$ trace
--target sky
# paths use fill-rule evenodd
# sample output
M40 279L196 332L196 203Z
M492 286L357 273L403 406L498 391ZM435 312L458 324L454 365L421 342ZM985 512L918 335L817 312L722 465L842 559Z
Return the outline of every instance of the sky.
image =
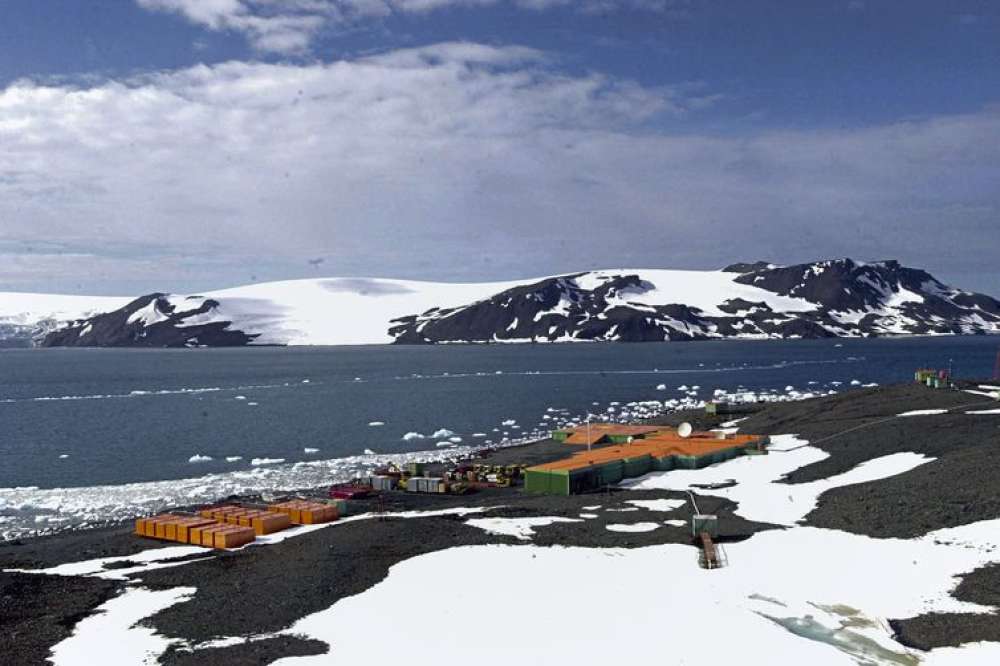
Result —
M87 0L9 0L0 4L0 290L123 295L162 291L191 293L260 281L323 276L368 276L451 281L516 279L598 268L719 268L733 262L763 260L784 264L847 256L862 261L897 259L963 288L1000 295L1000 3L984 0L802 0Z

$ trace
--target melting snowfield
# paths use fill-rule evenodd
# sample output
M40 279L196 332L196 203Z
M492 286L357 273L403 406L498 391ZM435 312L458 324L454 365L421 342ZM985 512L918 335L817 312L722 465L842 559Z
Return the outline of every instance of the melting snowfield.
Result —
M287 633L321 640L331 644L331 655L282 659L279 664L326 664L334 657L338 662L391 663L401 643L415 655L430 655L446 645L457 654L476 654L479 664L507 664L511 657L503 651L481 650L484 627L503 628L503 636L514 637L530 663L662 663L667 653L671 663L717 664L733 658L763 664L779 655L781 663L808 664L985 664L998 653L997 645L974 645L955 650L936 650L924 656L892 641L884 617L905 617L932 609L972 613L984 609L949 598L954 575L1000 557L993 549L1000 540L1000 522L935 533L919 540L875 540L834 531L809 528L759 533L745 543L727 546L730 567L713 571L698 569L696 551L685 545L668 545L634 549L539 548L530 546L478 546L449 549L396 564L386 580L365 593L344 600L295 624ZM473 586L442 586L431 605L416 614L398 599L419 598L430 580L448 580L455 571L496 571L519 584L493 586L488 604L477 603L480 592ZM393 641L372 641L371 627L393 626ZM951 542L974 539L967 547ZM602 618L595 628L595 612ZM475 606L476 614L462 611Z
M792 435L773 436L769 454L765 456L743 456L728 462L697 470L677 470L650 474L623 482L622 486L636 490L651 490L656 489L682 491L690 490L700 494L722 497L737 502L739 506L735 513L750 520L789 526L795 525L816 507L819 495L833 488L878 480L906 472L933 459L916 453L898 453L870 460L842 474L808 483L798 484L779 483L786 475L799 468L828 458L829 454ZM736 482L723 488L711 486Z

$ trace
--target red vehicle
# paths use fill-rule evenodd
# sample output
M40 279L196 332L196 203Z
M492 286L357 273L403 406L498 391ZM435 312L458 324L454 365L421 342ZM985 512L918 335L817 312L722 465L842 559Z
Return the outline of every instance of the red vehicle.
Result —
M330 487L329 492L329 497L335 499L359 499L372 496L376 494L370 486L348 483L343 484L338 484Z

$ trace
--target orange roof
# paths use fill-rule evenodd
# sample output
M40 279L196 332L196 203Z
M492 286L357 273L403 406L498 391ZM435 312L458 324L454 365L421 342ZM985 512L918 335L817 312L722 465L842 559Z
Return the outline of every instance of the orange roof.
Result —
M723 438L713 433L697 433L687 438L681 438L675 433L668 432L637 440L630 444L602 448L590 451L580 451L567 458L536 466L530 469L551 471L560 470L571 470L648 454L658 458L674 455L701 456L719 451L745 446L760 439L760 436L748 435L728 435Z
M653 426L599 423L589 425L589 439L588 435L588 427L586 425L563 429L569 434L564 443L570 444L593 444L606 436L617 435L628 436L645 435L663 430L665 426Z

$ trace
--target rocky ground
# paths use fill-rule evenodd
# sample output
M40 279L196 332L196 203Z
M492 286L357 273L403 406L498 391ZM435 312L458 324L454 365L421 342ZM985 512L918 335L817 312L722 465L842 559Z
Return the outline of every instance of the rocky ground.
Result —
M632 508L624 500L684 497L667 491L614 491L567 497L533 496L516 489L497 489L462 497L388 494L384 503L389 516L339 524L263 548L251 548L180 566L141 573L143 585L157 590L187 585L198 589L192 600L172 606L144 621L164 636L184 639L184 646L172 648L162 659L167 664L265 664L283 656L325 653L327 644L283 636L223 647L198 647L199 643L221 636L250 636L275 632L346 597L362 592L384 579L392 565L422 554L462 545L520 543L515 537L491 534L469 525L459 516L392 517L392 513L465 507L482 509L485 517L555 516L575 519L600 504L596 519L538 527L532 541L537 546L636 547L666 543L690 543L689 527L665 526L652 532L624 533L606 530L608 523L641 521L649 511L607 511ZM882 481L838 488L824 494L805 523L880 538L917 536L936 529L1000 517L995 471L1000 461L1000 416L965 415L965 409L983 409L986 398L957 391L933 391L916 385L861 390L799 403L775 404L753 414L739 425L744 432L799 434L832 454L829 458L792 473L788 483L806 482L846 471L865 460L895 452L912 451L936 457L935 461ZM68 636L77 620L121 590L123 583L92 578L0 573L0 655L16 664L41 663L51 646ZM160 544L133 536L129 525L0 544L0 569L49 567L64 562L133 554ZM933 614L891 621L902 643L921 649L981 640L1000 641L1000 616L993 614ZM992 565L967 574L955 592L957 598L1000 607L1000 568ZM702 510L720 515L720 530L727 539L738 540L775 526L749 522L733 514L736 504L716 497L698 496ZM549 441L495 452L490 462L538 464L565 455L566 445ZM712 427L725 418L673 413L660 419L666 424L695 419L696 427ZM457 572L453 581L433 581L429 585L462 585L500 574L496 572ZM917 409L955 409L950 413L928 418L898 418L896 414ZM673 511L656 514L656 520L688 520L692 511L686 503ZM692 547L692 567L698 556Z

